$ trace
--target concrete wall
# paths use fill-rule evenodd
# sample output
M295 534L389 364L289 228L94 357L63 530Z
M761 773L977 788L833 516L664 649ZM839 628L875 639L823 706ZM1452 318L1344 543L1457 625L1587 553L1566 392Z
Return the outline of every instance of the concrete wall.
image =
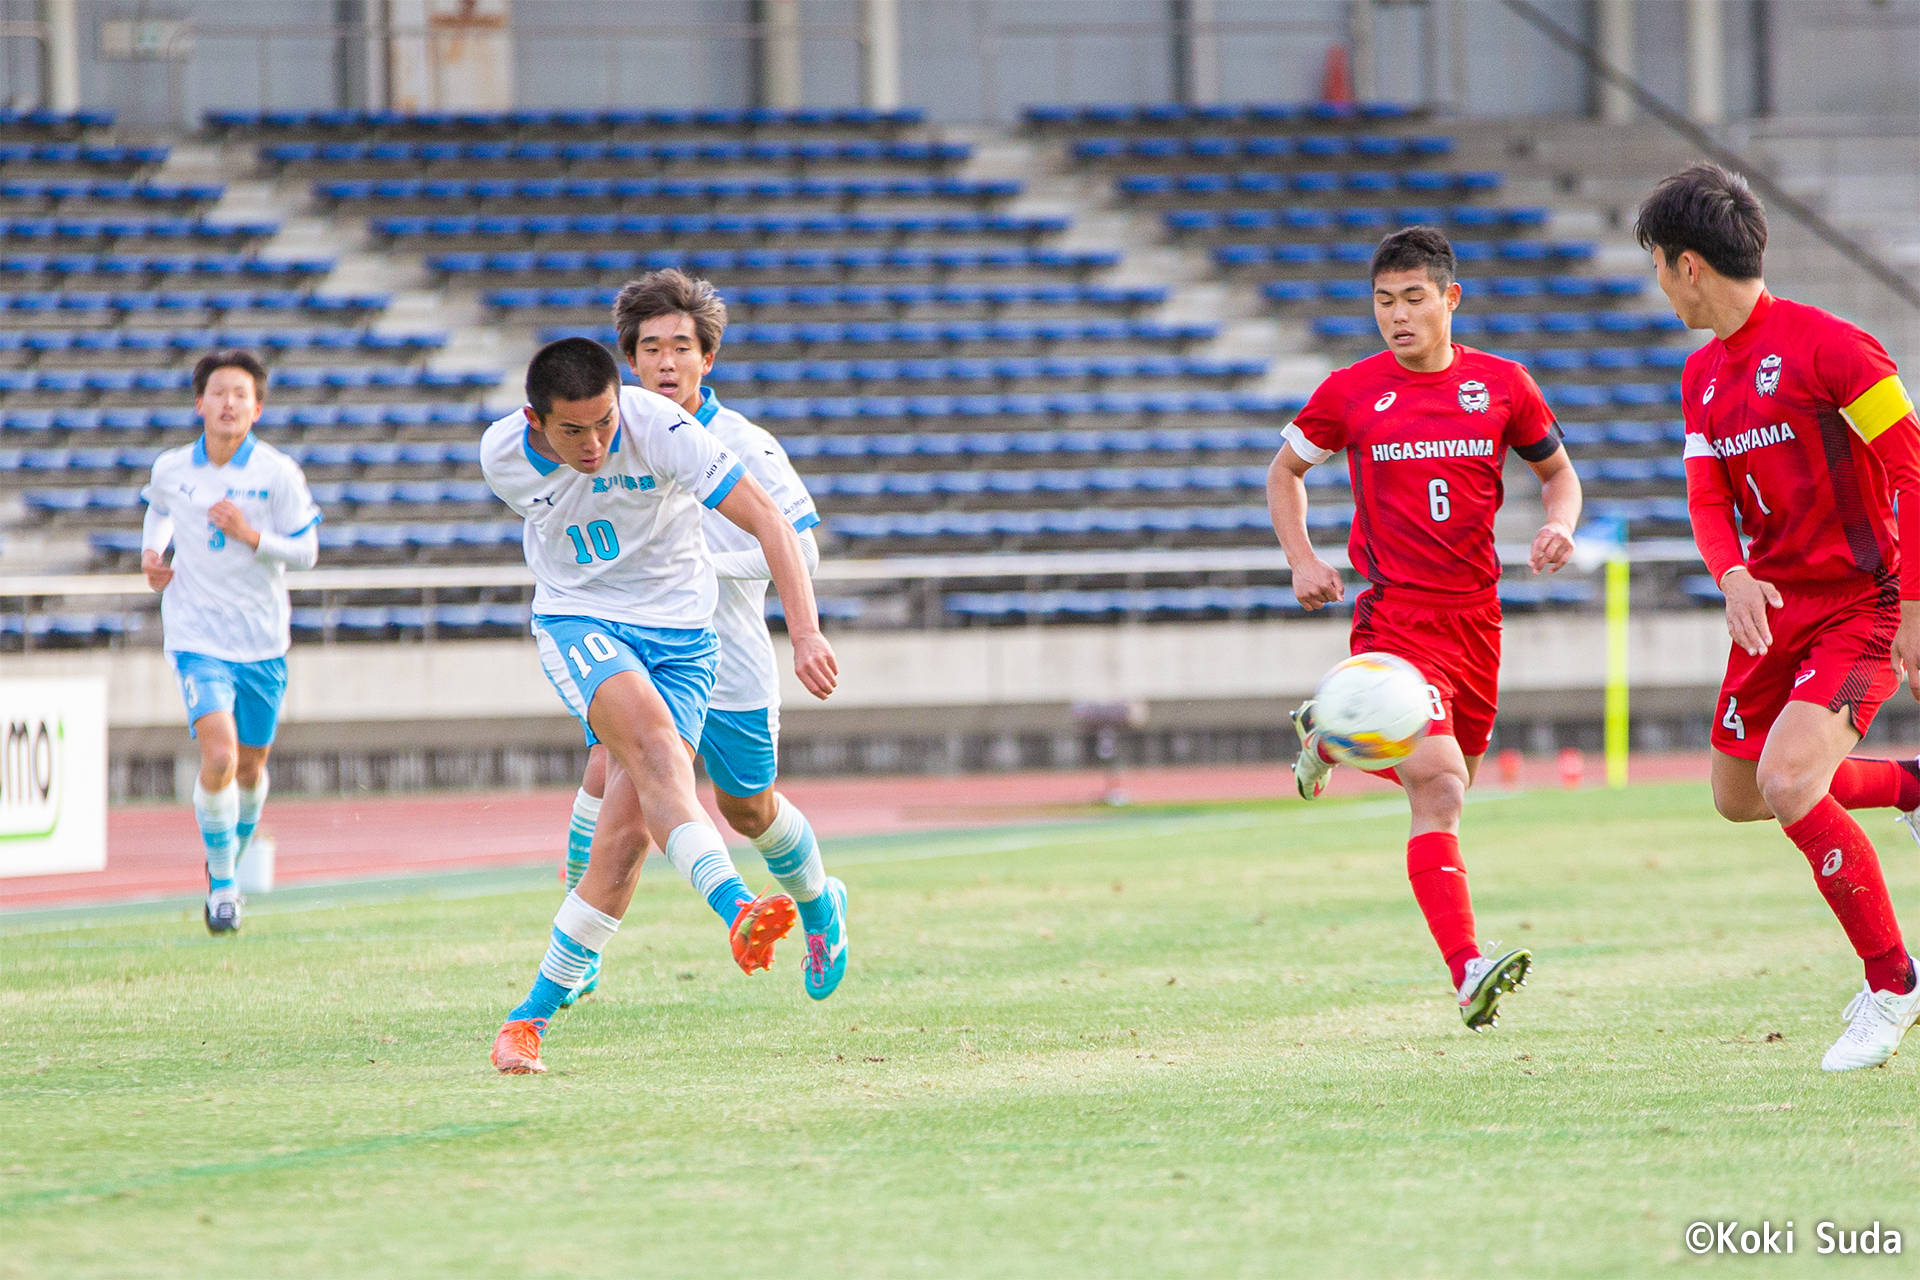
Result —
M925 106L937 122L1012 120L1024 102L1160 100L1172 95L1171 38L1165 0L902 0L903 78L907 101ZM334 0L181 0L160 10L129 0L79 0L83 101L115 109L128 125L160 130L190 125L209 107L323 107L336 105ZM753 87L750 0L516 0L515 80L521 102L541 107L679 103L745 105ZM1585 71L1494 0L1434 0L1428 5L1378 5L1375 14L1377 86L1385 98L1443 103L1475 116L1577 114L1591 107L1592 89ZM1773 95L1780 114L1835 116L1909 114L1920 104L1920 0L1773 0ZM1329 45L1346 40L1349 8L1343 0L1215 0L1216 21L1230 26L1219 42L1219 96L1227 101L1316 97ZM820 105L858 101L857 0L801 0L805 99ZM1685 106L1684 5L1677 0L1637 0L1636 57L1643 80L1669 103ZM134 16L189 20L194 34L193 54L183 62L107 62L99 56L99 23ZM1753 109L1753 0L1726 0L1724 61L1729 118L1740 119ZM36 101L40 83L32 41L0 41L0 91L17 103ZM1539 0L1552 18L1577 33L1592 27L1588 0ZM32 0L0 0L0 18L34 18Z
M1323 672L1347 653L1345 619L871 633L843 632L835 637L844 685L829 703L820 705L788 678L785 699L790 734L945 732L999 725L1037 728L1067 723L1066 708L1082 700L1147 702L1158 722L1198 729L1284 722L1284 707L1309 693ZM298 646L292 653L282 742L291 749L360 746L431 748L495 742L567 743L575 738L528 642L515 640L376 645ZM1606 676L1602 623L1593 615L1536 615L1508 620L1502 676L1503 693L1546 715L1563 706L1574 716L1591 715ZM105 675L116 753L165 753L184 743L179 694L163 656L154 650L27 653L6 659L9 676ZM1637 691L1664 708L1675 694L1704 716L1723 669L1727 643L1718 612L1641 615L1632 626L1630 674Z

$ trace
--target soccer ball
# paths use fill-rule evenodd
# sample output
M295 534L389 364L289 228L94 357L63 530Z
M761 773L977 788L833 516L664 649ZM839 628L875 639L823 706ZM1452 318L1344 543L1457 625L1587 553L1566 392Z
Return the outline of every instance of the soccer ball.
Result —
M1313 699L1312 722L1326 757L1369 772L1387 769L1404 760L1417 746L1429 727L1432 702L1428 684L1415 667L1404 659L1387 653L1361 653L1334 666L1319 683Z

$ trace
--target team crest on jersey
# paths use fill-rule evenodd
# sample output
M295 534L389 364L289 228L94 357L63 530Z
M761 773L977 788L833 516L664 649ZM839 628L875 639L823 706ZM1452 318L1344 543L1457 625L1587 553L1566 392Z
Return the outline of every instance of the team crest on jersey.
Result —
M1783 360L1779 354L1769 354L1760 361L1756 371L1755 379L1756 391L1763 396L1770 396L1776 392L1779 386Z
M1458 397L1461 408L1468 413L1489 411L1491 400L1490 394L1484 382L1476 380L1469 380L1459 384Z

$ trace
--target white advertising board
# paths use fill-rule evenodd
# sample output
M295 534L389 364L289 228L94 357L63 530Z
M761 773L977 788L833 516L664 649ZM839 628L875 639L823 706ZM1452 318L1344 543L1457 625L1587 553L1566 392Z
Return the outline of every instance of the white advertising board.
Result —
M0 878L97 870L106 866L107 758L106 682L101 679L0 679Z

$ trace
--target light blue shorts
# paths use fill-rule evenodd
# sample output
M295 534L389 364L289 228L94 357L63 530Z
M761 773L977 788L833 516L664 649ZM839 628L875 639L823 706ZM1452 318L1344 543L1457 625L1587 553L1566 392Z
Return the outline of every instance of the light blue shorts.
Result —
M582 725L589 746L599 742L589 723L589 710L597 690L606 679L623 672L633 671L649 682L665 701L680 737L693 747L700 742L717 667L719 643L713 630L659 629L581 616L536 616L531 621L544 670L562 699Z
M166 654L178 679L186 707L190 734L198 736L192 726L203 716L218 712L228 712L235 718L238 742L249 747L267 747L273 743L287 682L287 670L284 657L254 662L232 661L184 651L170 651Z
M777 775L778 707L747 711L709 710L699 750L708 774L718 791L741 798L757 795L774 785Z

